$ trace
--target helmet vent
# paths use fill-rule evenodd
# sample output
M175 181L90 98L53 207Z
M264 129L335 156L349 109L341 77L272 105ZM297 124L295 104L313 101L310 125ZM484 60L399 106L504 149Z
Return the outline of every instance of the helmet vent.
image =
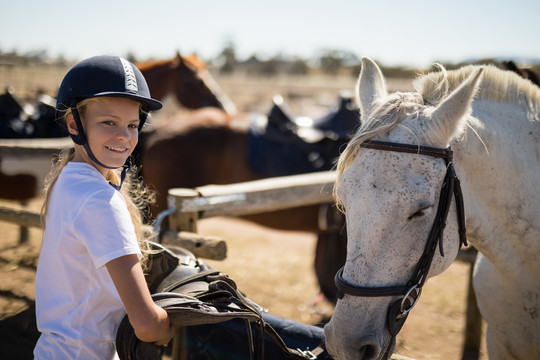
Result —
M122 58L120 58L120 59L122 63L125 75L125 86L126 90L135 91L133 92L138 92L138 87L135 74L133 70L133 69L128 61Z

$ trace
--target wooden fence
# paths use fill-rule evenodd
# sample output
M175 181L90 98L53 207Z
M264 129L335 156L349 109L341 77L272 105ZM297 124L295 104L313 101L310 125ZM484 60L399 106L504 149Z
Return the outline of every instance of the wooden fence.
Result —
M163 230L155 233L152 227L144 225L143 234L145 238L156 240L165 245L171 245L183 247L190 251L199 257L215 260L222 260L226 258L227 248L225 240L215 236L206 236L186 231L181 231ZM22 207L8 206L0 206L0 221L10 222L21 226L42 228L40 216L37 212L30 211Z
M227 185L210 185L198 187L194 189L170 189L168 199L169 205L174 209L169 216L169 227L175 230L196 231L196 220L217 216L236 216L253 214L324 203L332 201L332 188L335 178L335 172L321 172L306 174L271 178Z

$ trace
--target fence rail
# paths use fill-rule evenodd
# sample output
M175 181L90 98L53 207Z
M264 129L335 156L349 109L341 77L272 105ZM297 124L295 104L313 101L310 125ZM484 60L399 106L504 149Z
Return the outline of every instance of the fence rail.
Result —
M179 246L187 249L199 257L215 260L222 260L226 258L227 252L227 248L225 240L216 236L209 236L183 231L163 230L158 233L154 232L152 227L148 226L143 226L143 236L148 239L156 240L165 245ZM21 226L41 228L42 224L40 218L40 214L22 208L10 206L0 206L0 221L10 222Z
M55 138L33 139L4 139L0 140L0 157L5 156L40 156L44 155L49 156L59 152L62 149L73 143L69 137L63 138Z
M332 188L335 181L335 171L306 174L271 178L227 185L210 185L189 189L179 188L169 190L168 202L170 207L176 210L169 215L171 228L192 231L192 224L199 219L217 216L237 216L268 212L302 206L320 204L332 201Z

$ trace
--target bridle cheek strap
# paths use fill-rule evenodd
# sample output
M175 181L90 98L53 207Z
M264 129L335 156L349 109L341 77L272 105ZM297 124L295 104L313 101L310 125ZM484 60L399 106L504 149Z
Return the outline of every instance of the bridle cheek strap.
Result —
M379 150L409 153L429 156L444 159L447 166L447 171L442 185L436 217L430 232L423 252L408 283L403 286L386 286L378 287L360 286L347 282L343 277L343 266L337 273L335 277L335 284L338 290L338 298L342 299L345 294L353 296L366 297L404 296L390 306L387 318L387 326L392 336L396 336L404 323L409 311L414 307L420 295L423 286L426 280L437 246L439 247L440 254L444 257L443 237L452 197L455 198L460 246L467 246L465 220L464 204L459 180L455 172L452 161L453 153L450 148L442 149L429 147L379 141L368 141L360 145L361 147Z

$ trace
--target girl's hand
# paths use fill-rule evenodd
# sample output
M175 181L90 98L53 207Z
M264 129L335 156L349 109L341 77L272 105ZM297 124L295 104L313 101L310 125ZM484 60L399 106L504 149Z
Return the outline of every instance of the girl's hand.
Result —
M167 345L174 336L176 332L175 331L170 325L170 321L168 315L165 310L161 308L158 306L156 306L156 310L159 314L160 318L163 317L162 325L163 329L157 333L162 332L161 334L158 334L158 340L154 342L155 344L160 346L165 345Z

